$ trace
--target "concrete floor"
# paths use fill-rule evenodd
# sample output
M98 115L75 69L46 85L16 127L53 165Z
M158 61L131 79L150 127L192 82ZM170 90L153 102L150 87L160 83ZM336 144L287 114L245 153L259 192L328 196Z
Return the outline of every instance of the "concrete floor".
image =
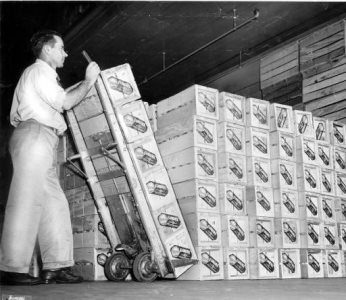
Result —
M57 284L28 287L1 286L0 289L1 300L8 299L5 295L12 295L17 296L21 295L32 296L32 300L46 299L73 300L83 299L103 300L114 299L119 300L123 299L130 300L159 300L164 299L185 300L189 299L214 300L246 300L250 299L263 300L301 300L346 300L346 278L339 278L337 279L315 279L263 280L229 281L188 281L158 280L152 283L141 283L130 281L116 283L107 281L99 282L86 282L79 284L65 285Z

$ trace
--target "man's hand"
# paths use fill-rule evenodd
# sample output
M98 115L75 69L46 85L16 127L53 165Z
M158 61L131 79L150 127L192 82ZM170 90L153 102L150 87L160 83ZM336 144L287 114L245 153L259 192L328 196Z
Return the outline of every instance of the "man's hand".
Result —
M92 85L94 84L100 72L100 69L97 63L95 62L90 62L86 69L85 76L85 80L91 84Z

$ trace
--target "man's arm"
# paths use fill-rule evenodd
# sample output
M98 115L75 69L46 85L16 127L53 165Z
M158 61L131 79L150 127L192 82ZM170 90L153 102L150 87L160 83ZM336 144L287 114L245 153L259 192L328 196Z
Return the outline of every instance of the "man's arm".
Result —
M100 68L99 67L95 62L91 62L88 66L86 70L85 76L85 80L81 82L81 83L74 87L66 90L66 96L63 104L63 108L64 110L68 110L70 109L79 103L87 94L91 88L94 84L100 72Z

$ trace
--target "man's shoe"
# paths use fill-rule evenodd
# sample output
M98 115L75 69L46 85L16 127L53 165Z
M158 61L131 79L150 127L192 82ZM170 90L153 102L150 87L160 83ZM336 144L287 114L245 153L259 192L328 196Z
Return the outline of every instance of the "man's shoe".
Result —
M33 277L28 274L24 273L6 272L2 271L0 277L1 275L1 283L5 285L36 285L41 284L44 282L39 278Z
M83 281L83 277L77 276L73 274L71 269L69 268L62 268L64 269L52 270L44 270L42 276L44 283L48 284L53 283L62 284L79 283Z

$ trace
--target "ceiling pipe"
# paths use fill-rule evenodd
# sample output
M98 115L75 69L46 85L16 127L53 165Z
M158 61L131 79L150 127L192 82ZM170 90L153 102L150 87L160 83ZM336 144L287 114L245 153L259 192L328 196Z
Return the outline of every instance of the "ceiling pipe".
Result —
M231 33L234 32L242 27L243 27L259 17L259 10L255 9L253 12L254 15L250 18L239 25L234 27L230 30L218 37L208 43L204 45L187 55L162 70L147 78L137 85L139 86L143 85L165 72L196 54L201 51L210 46Z

